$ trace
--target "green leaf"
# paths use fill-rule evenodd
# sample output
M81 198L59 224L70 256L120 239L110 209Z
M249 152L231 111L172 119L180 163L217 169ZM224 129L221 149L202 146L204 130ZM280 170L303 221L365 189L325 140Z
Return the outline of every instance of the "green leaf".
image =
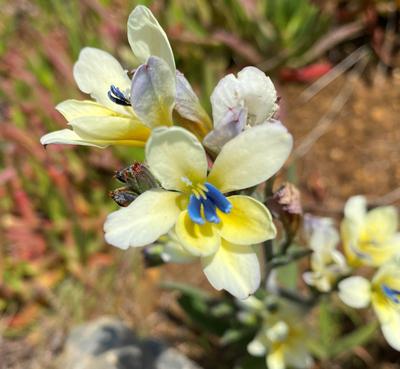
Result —
M348 351L357 346L360 346L366 343L372 338L373 338L377 329L379 325L377 321L373 321L368 324L357 329L351 333L343 337L336 342L332 347L331 352L331 356L335 356Z

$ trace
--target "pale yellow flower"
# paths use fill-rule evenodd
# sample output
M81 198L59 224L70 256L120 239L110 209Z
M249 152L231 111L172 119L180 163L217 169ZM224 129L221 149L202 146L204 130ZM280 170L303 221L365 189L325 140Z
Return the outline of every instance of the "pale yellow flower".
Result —
M377 267L389 260L395 255L400 253L400 233L397 231L398 227L398 213L396 208L392 206L386 206L378 207L367 212L366 198L362 196L354 196L347 201L344 211L345 216L341 225L341 236L345 253L349 264L353 266L367 265Z
M355 276L345 279L339 283L339 296L344 303L355 308L365 308L371 304L379 320L383 334L390 346L400 352L400 260L397 256L393 261L388 262L380 267L371 282L365 278L360 276Z
M293 308L285 304L278 304L276 311L270 311L266 313L262 327L254 340L250 342L247 348L250 354L254 356L265 356L268 369L278 369L293 368L304 369L311 368L313 363L313 359L309 352L307 345L308 337L308 331L304 321L303 314L297 309Z
M110 244L122 248L145 246L154 242L161 236L174 229L178 240L185 251L201 259L204 272L211 284L218 290L224 289L240 298L245 298L257 288L260 282L260 270L257 256L252 246L275 237L276 231L271 215L266 207L252 197L240 195L225 196L224 194L254 186L266 180L279 170L289 155L292 145L292 137L281 124L264 124L245 131L226 144L216 159L209 173L205 150L195 136L180 127L160 128L154 130L146 146L146 158L149 169L160 182L162 189L146 191L128 206L109 215L104 226L106 239Z

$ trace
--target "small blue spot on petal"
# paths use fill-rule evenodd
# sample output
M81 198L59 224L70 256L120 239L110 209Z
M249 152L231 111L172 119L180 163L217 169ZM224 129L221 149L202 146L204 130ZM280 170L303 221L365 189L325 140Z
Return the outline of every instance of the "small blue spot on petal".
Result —
M191 195L190 198L188 208L188 213L191 219L194 223L201 224L201 225L205 223L205 220L202 218L201 213L201 201L194 196L195 195Z
M216 211L216 207L212 201L208 199L206 200L203 199L202 201L204 212L207 222L218 223L220 222L220 218L217 216Z
M389 287L385 285L382 285L382 289L385 295L396 304L400 304L400 290L396 290Z
M205 185L208 190L206 194L207 198L211 200L215 205L218 209L225 213L229 213L232 209L232 205L222 193L214 186L209 183L205 183Z

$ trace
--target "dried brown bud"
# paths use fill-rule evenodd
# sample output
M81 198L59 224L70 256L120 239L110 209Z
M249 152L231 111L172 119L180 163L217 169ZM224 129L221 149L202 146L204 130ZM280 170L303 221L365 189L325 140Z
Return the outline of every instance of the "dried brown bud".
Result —
M287 232L289 232L294 235L297 231L299 227L302 213L301 199L300 192L297 187L290 183L286 182L273 194L272 198L267 201L267 204L273 215L281 220Z
M122 187L117 189L110 192L109 195L119 206L125 207L127 206L137 198L138 194L137 194L126 187Z
M116 172L115 177L121 182L125 184L127 188L139 195L140 194L150 189L159 187L157 180L153 176L150 171L144 164L137 162L123 169Z

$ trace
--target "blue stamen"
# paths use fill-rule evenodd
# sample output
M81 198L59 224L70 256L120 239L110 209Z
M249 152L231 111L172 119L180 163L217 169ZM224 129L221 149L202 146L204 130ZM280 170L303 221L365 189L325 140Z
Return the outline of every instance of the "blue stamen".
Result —
M214 203L209 199L204 200L203 198L201 201L203 205L204 213L205 216L207 221L213 223L218 223L220 222L220 218L217 216L216 211L216 207Z
M202 216L201 213L201 201L198 199L193 195L191 195L190 198L188 208L188 212L191 219L194 223L201 224L201 225L205 223L205 221Z
M385 285L382 285L382 289L385 295L396 304L400 304L400 290L393 289Z
M222 193L214 186L207 182L205 185L208 190L207 194L206 192L207 199L211 200L215 205L218 209L225 213L230 213L231 209L232 209L232 205Z
M125 96L117 86L112 85L111 84L110 89L108 92L108 96L110 100L119 105L127 106L131 105L130 101Z

